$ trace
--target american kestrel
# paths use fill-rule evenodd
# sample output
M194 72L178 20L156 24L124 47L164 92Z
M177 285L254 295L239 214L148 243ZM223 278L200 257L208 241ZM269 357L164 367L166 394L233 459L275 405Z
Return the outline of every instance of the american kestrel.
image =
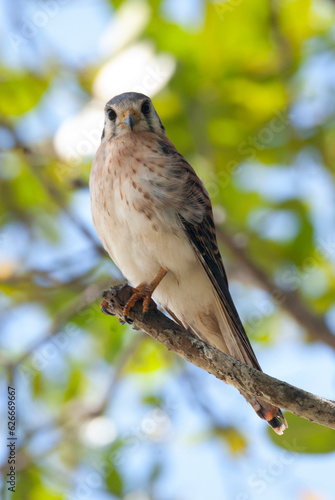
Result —
M94 159L90 176L90 190L93 221L99 237L105 249L131 285L135 286L133 295L124 308L125 318L138 300L143 300L143 311L147 312L152 298L177 322L216 348L257 369L261 369L238 314L229 291L227 278L218 248L210 198L203 184L193 169L166 136L164 127L150 99L141 93L129 92L114 97L105 105L105 122L101 144ZM277 434L282 434L287 425L280 409L246 393L241 392L259 416L267 421Z

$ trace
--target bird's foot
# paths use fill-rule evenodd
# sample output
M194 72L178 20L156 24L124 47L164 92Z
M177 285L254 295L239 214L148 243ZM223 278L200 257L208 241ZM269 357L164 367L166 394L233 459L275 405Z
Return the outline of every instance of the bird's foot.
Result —
M101 302L100 307L102 312L107 315L114 316L114 314L109 311L108 308L108 303L105 299Z
M143 300L143 304L142 308L144 313L148 312L150 305L156 306L155 302L152 300L151 296L154 290L152 286L144 282L139 285L135 288L133 288L133 294L127 302L123 310L123 314L126 321L128 321L128 317L131 310L139 300Z

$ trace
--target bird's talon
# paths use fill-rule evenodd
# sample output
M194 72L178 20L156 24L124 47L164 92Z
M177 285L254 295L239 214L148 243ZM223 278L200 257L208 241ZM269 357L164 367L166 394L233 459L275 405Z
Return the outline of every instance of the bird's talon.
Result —
M125 322L131 325L132 323L133 325L133 320L129 318L129 317L125 315L124 318Z
M102 312L107 315L114 316L114 314L113 314L106 309L106 308L102 306L101 309Z
M137 288L133 289L133 294L127 302L124 308L123 313L124 317L128 316L130 311L140 299L144 302L142 306L143 312L147 312L151 303L154 303L150 296L152 292L149 286L145 283L141 283Z
M108 302L105 300L103 300L100 305L101 310L103 313L107 315L114 316L114 314L110 312L107 308L108 308Z
M147 313L149 311L149 307L152 305L156 305L155 304L153 300L152 301L151 294L146 294L143 300L143 313Z

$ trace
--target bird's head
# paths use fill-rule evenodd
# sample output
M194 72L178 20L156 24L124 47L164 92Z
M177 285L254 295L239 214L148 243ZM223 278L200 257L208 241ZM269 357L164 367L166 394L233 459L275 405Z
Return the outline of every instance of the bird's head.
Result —
M160 134L164 134L164 127L149 97L143 94L132 92L128 92L116 96L106 103L105 110L105 124L102 138L111 139L127 134L143 132L151 132Z

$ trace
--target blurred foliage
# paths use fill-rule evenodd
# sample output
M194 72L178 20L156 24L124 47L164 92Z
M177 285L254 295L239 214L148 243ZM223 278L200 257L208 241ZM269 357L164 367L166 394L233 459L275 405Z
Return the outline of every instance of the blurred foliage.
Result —
M203 419L207 430L189 440L189 446L213 440L224 454L237 460L248 452L250 435L242 420L231 422L222 412L218 415L198 398L206 396L207 378L199 382L201 390L192 390L181 382L186 365L161 346L100 313L99 306L101 291L121 279L102 249L87 217L89 158L71 164L59 156L53 141L63 103L55 98L55 89L74 87L73 101L83 109L95 97L93 89L98 73L105 62L70 65L51 49L50 58L36 66L28 63L17 69L4 60L1 64L0 139L4 146L1 156L0 211L2 259L0 263L1 303L7 314L3 331L12 332L11 323L23 330L22 338L15 334L16 344L4 337L1 344L2 376L21 389L19 422L17 498L24 500L94 498L99 489L110 499L143 500L166 498L157 489L170 470L163 460L168 435L180 416L164 390L167 379L176 381L183 402L188 391L196 401L189 408ZM287 321L287 302L294 301L301 314L293 317L293 325L303 327L302 341L318 340L318 331L308 332L300 316L307 310L322 322L330 348L334 346L326 319L333 312L335 291L334 240L328 237L334 231L335 85L327 75L327 67L335 68L334 41L335 4L327 0L229 0L225 2L197 1L198 17L191 21L182 16L179 20L172 1L148 0L151 16L144 28L116 52L119 58L131 42L150 41L156 51L173 55L177 67L171 79L153 99L171 140L194 166L210 192L219 226L232 244L221 248L230 278L241 284L236 299L252 340L265 347L280 341L283 321ZM287 443L297 443L289 450L295 453L328 453L335 450L334 432L288 414L289 427L283 440L270 431L268 442L287 449ZM246 299L261 288L269 292L268 284L284 293L284 300L277 305L267 294L271 309L245 305ZM29 50L34 62L39 61L38 43L43 44L47 37L41 28L34 37L22 39L22 54ZM111 19L120 15L126 1L106 1L105 9ZM135 455L146 456L147 473L140 477ZM20 17L8 27L8 35L19 30ZM29 135L38 120L42 139ZM2 498L9 497L3 482ZM72 25L76 24L75 14L69 13ZM122 391L129 395L129 402L121 398ZM122 27L124 32L132 29L131 23Z
M293 453L329 453L335 451L335 434L332 429L313 424L293 414L290 418L290 425L285 436L286 440L281 440L277 434L269 433L271 440L279 446L288 450Z
M1 76L0 89L2 97L0 107L0 113L5 115L13 119L13 117L18 117L32 108L37 105L44 92L47 90L49 83L49 79L40 77L28 72L16 72L12 71L8 68L1 68Z

